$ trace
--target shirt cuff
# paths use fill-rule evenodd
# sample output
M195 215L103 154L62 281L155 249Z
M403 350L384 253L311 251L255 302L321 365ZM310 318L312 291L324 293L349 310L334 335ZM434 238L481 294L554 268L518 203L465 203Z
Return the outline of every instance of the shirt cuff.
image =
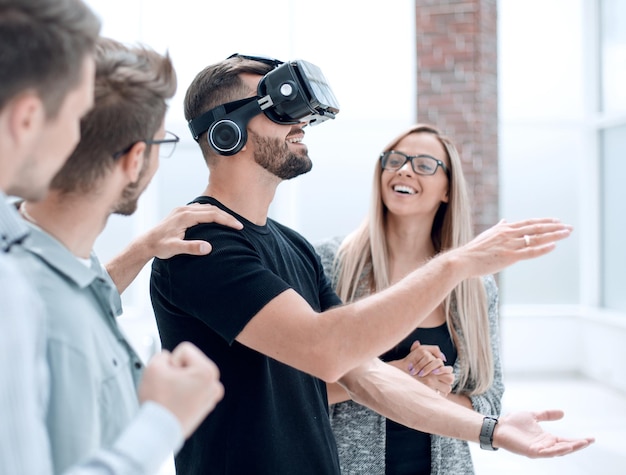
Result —
M145 468L145 473L156 473L166 461L167 457L178 451L182 446L184 440L180 424L174 415L162 406L151 401L146 401L141 407L133 422L116 441L115 449L123 453L130 451L128 456L135 460L137 464Z

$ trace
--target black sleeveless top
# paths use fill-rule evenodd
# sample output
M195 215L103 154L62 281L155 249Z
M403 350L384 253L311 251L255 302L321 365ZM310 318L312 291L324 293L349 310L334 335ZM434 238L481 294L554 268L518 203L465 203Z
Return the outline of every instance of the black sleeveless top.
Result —
M387 419L386 424L386 445L385 449L386 475L431 475L431 450L430 435L407 427ZM419 328L414 331L396 347L381 356L382 361L391 361L403 358L408 354L414 341L419 340L421 344L438 345L440 349L445 355L447 360L446 365L453 366L457 358L457 352L445 323L437 327L429 328Z

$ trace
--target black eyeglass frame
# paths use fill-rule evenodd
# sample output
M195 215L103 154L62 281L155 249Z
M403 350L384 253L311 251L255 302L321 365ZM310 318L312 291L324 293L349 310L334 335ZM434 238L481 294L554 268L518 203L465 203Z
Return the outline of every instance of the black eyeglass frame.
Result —
M381 163L381 167L383 170L396 171L402 168L406 163L410 161L412 170L417 174L425 176L431 176L435 174L439 166L446 174L449 179L450 175L450 171L443 161L440 160L427 154L422 154L411 156L399 151L393 150L382 152L379 158ZM427 158L437 163L432 173L426 173L416 170L414 159L418 158ZM388 168L385 166L388 158L392 153L405 157L404 162L400 166L392 168Z
M144 139L138 140L134 142L124 149L120 151L113 153L112 158L117 159L126 154L131 150L134 145L140 142L143 142L147 145L158 145L162 144L169 143L177 144L180 140L178 136L172 132L168 131L165 131L166 135L169 134L174 138L154 139ZM173 154L174 148L171 154L163 158L169 158Z

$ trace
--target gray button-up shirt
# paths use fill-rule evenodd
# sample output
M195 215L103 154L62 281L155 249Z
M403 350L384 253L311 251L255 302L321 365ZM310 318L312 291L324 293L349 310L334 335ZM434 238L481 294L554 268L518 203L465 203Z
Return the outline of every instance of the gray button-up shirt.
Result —
M45 357L45 320L43 307L34 290L20 270L13 256L23 251L20 245L28 234L28 229L4 194L0 191L0 438L0 474L52 474L48 441L44 420L49 380Z
M30 281L37 289L47 309L47 359L51 375L50 396L46 421L49 434L55 472L61 472L94 453L100 448L122 450L129 466L134 465L134 470L121 470L120 473L150 473L155 471L171 451L176 450L182 442L180 428L173 415L160 406L148 404L140 413L136 390L143 367L140 359L124 337L115 319L122 313L120 296L112 280L95 255L91 255L89 267L79 260L62 244L36 226L29 223L30 236L23 244L26 251L19 260ZM118 439L124 434L125 445L121 448Z

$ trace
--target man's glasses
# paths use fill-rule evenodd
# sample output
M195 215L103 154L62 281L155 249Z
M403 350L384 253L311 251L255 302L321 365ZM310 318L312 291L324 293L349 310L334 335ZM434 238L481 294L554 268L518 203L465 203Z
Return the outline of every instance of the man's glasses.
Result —
M113 158L117 159L128 153L137 142L143 142L147 145L159 145L159 156L162 158L170 158L174 152L176 145L180 140L178 136L171 132L166 131L163 139L145 139L136 141L124 149L113 154Z
M381 153L380 157L381 165L384 170L395 171L401 169L409 160L413 170L416 174L429 176L435 174L438 167L441 167L449 178L449 171L444 162L429 155L422 154L415 156L410 156L398 151L392 151Z

